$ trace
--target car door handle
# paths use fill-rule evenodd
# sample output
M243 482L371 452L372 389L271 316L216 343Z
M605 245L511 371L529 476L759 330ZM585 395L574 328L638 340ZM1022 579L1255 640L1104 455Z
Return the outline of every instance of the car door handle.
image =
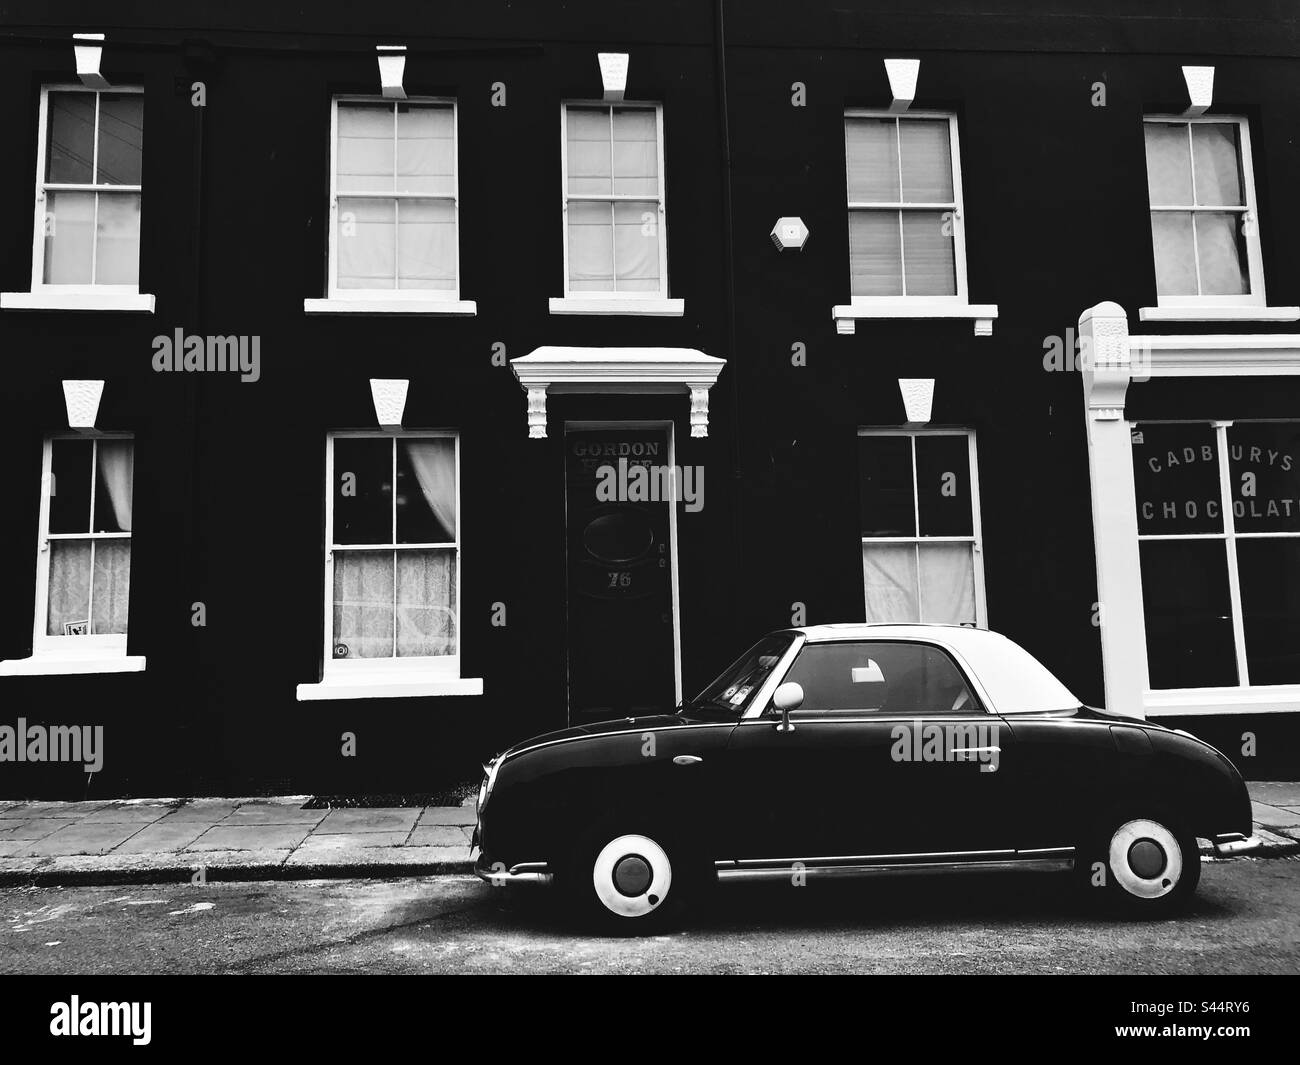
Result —
M673 758L673 764L680 766L687 766L700 763L704 760L700 756L692 755L678 755Z

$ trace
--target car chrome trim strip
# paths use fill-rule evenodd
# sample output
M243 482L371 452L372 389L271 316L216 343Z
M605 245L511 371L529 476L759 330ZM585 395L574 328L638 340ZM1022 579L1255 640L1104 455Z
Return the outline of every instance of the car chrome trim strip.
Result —
M799 652L807 642L806 634L796 630L790 646L769 675L740 718L740 723L747 721L760 720L774 693L788 672Z
M942 860L907 862L872 862L825 865L807 864L795 871L791 862L779 867L730 866L715 869L718 881L786 880L797 873L812 878L859 878L885 874L996 872L1069 872L1075 867L1073 855L1057 857L1023 857L980 860Z
M553 880L553 875L549 870L548 864L544 862L533 862L517 863L508 869L500 868L484 867L481 861L474 866L474 874L486 882L495 886L519 884L550 885Z

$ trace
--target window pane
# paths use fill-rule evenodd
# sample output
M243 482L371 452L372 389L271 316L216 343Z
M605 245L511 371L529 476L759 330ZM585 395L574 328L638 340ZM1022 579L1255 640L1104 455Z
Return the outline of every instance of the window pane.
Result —
M50 545L48 609L46 634L53 636L88 634L90 622L91 545L89 541L64 541L52 540Z
M658 199L658 152L656 111L645 108L616 109L613 114L613 190L616 195L646 195Z
M92 442L88 440L52 440L51 470L52 476L49 516L49 533L85 533L90 531Z
M396 150L397 192L452 195L454 191L454 147L453 114L451 107L435 107L398 104L397 109L397 146Z
M396 239L395 234L395 200L345 199L338 200L338 225L337 250L338 254L337 285L341 288L393 289L395 284Z
M978 709L961 674L946 652L928 645L906 643L836 642L809 644L801 652L785 678L802 684L805 698L799 713L856 713L876 711L893 714L947 714L958 706L973 710Z
M902 183L903 201L914 203L949 202L953 201L953 189L948 120L900 120L899 130L902 146Z
M334 440L333 544L371 544L392 542L393 502L392 479L393 440L384 438L339 438Z
M1192 232L1192 216L1190 212L1152 212L1151 219L1158 295L1198 295L1195 256Z
M900 201L898 147L896 126L894 119L858 118L847 118L845 124L848 195L849 202L879 202L894 203Z
M397 439L397 543L445 543L456 541L456 472L455 441L449 438L408 439Z
M969 536L973 534L973 521L970 476L969 441L965 435L923 436L916 437L917 487L920 530L920 536Z
M1244 206L1240 168L1239 128L1236 123L1193 123L1191 127L1197 205L1215 206Z
M456 556L453 550L397 551L397 657L453 655L457 649L455 618L456 606Z
M93 181L95 98L92 92L50 92L48 96L48 132L46 158L46 180L51 183L87 184Z
M49 192L46 201L44 271L44 283L49 284L92 284L95 201L97 194L77 192Z
M1134 426L1132 445L1139 534L1217 533L1223 530L1218 451L1215 430L1208 424L1159 425L1145 423Z
M921 620L918 596L916 549L912 544L878 544L864 543L863 548L863 561L865 596L865 621L870 622L917 622Z
M849 214L849 233L852 296L887 296L903 294L901 239L899 225L899 211L852 210Z
M98 194L97 235L95 254L95 284L138 284L141 196L136 193L119 194Z
M127 622L130 579L130 541L113 539L96 541L94 545L92 617L91 633L96 634L119 634L127 632Z
M99 144L97 183L115 185L121 184L138 185L142 183L143 93L120 94L104 93L100 95Z
M454 204L449 200L403 200L398 202L398 288L403 289L433 289L454 291L456 284L456 225Z
M574 291L614 291L613 242L613 212L610 204L573 201L567 207L569 288Z
M394 148L395 142L393 104L338 103L337 177L336 186L338 192L393 191L395 167Z
M916 536L911 437L899 435L865 435L858 437L858 448L861 532L863 536L891 537Z
M1150 684L1153 689L1236 685L1238 681L1224 541L1213 539L1169 541L1143 541L1140 550Z
M1193 202L1191 174L1191 158L1186 124L1145 123L1145 132L1147 171L1150 202L1151 206L1190 206Z
M1251 685L1290 684L1300 682L1300 538L1285 537L1237 540L1237 551L1248 668Z
M94 532L130 532L132 523L133 469L133 444L131 440L108 439L98 441L96 449L97 463L97 476L94 511Z
M1300 426L1300 422L1254 423L1242 422L1230 426L1227 431L1229 451L1229 478L1232 488L1232 501L1236 531L1241 532L1300 531Z
M609 194L612 190L611 167L611 112L606 108L599 109L570 107L566 109L568 192L572 194Z
M1242 230L1242 216L1236 213L1200 212L1196 214L1195 222L1202 295L1235 295L1249 292L1249 279L1244 234Z
M615 234L615 257L618 291L660 291L661 285L657 203L647 202L619 202L614 204Z
M334 556L333 620L333 658L392 658L394 653L394 560L392 551L336 552Z
M902 213L903 222L904 260L906 271L906 294L910 296L925 295L955 295L957 291L955 269L955 244L952 234L953 220L943 218L945 212L906 211Z
M925 623L942 624L974 624L976 619L973 549L972 543L923 543L918 547L920 574L920 620Z

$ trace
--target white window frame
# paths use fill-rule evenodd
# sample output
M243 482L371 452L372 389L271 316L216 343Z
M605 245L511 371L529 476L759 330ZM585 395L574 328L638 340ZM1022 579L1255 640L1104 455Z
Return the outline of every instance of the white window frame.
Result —
M627 314L677 316L684 314L684 300L669 298L664 115L662 102L629 101L566 100L561 102L560 116L561 172L561 205L563 252L563 297L549 299L549 309L552 314ZM614 110L644 109L655 111L658 183L656 204L660 271L660 288L657 293L645 290L600 292L571 289L569 258L569 205L570 201L610 203L622 201L643 202L649 198L643 194L602 194L571 194L568 189L568 114L570 108L603 110L612 114Z
M1168 701L1175 693L1206 691L1273 692L1292 689L1300 690L1300 684L1255 685L1250 682L1236 541L1254 539L1300 539L1300 531L1270 531L1238 532L1235 526L1228 431L1234 424L1266 424L1289 423L1300 426L1300 419L1276 418L1253 418L1232 420L1178 419L1168 420L1146 419L1133 423L1136 429L1151 425L1184 425L1213 428L1215 436L1215 455L1219 468L1219 505L1223 528L1218 532L1172 533L1138 533L1140 567L1140 544L1150 541L1216 541L1224 543L1238 684L1207 689L1189 688L1151 688L1148 680L1147 695ZM1149 648L1144 648L1149 678Z
M53 444L60 440L89 440L93 446L104 440L131 440L134 448L135 436L131 433L97 433L90 437L66 431L48 436L43 440L37 554L35 608L33 623L33 655L26 659L0 661L0 675L28 675L142 671L145 667L145 657L127 655L127 633L74 636L48 635L46 631L48 621L50 550L51 540L132 540L134 531L119 532L52 534L49 530L51 502ZM89 507L93 516L97 479L96 452L92 449L91 479ZM93 580L91 593L93 605Z
M438 97L411 97L401 100L369 95L345 94L331 97L327 257L327 294L325 299L308 299L303 302L306 313L375 313L473 315L477 312L476 302L461 298L461 227L459 189L459 110L456 98ZM451 200L456 231L455 248L455 285L452 290L430 289L383 289L339 288L338 283L338 202L340 195L346 199L417 200ZM395 125L399 106L403 104L448 107L451 112L453 137L452 188L451 194L405 193L394 191L340 193L338 189L338 122L339 104L386 104L392 106Z
M959 125L955 112L912 110L901 113L878 109L849 108L844 111L844 139L846 194L846 233L849 219L855 210L892 210L900 213L900 229L902 213L908 210L950 211L952 217L956 294L949 296L920 295L860 296L851 294L849 304L835 306L832 311L841 333L854 333L853 320L877 318L967 318L976 320L975 335L989 335L992 331L992 320L999 314L996 304L970 304L969 299ZM893 119L899 140L900 197L902 193L901 169L902 165L901 124L906 121L944 121L948 122L953 201L922 202L858 201L847 199L849 183L847 141L848 123L854 119ZM899 233L904 287L906 283L905 251ZM850 263L849 288L852 292L852 268Z
M326 434L325 526L324 530L322 679L319 684L298 684L298 701L361 698L482 694L482 680L461 677L462 609L461 585L463 570L460 433L455 430L404 430L397 432L378 430L337 431ZM334 551L449 549L456 553L455 618L456 651L453 655L352 659L333 658ZM456 523L453 542L409 544L337 544L333 541L335 476L334 443L341 439L383 439L393 442L393 485L396 492L396 441L402 439L451 439L455 444Z
M154 296L140 292L138 279L135 284L53 284L44 282L46 209L47 195L51 192L85 192L99 194L139 194L141 203L141 240L139 252L142 259L144 248L143 235L144 201L142 184L112 185L89 183L52 183L47 180L46 164L49 130L49 97L51 93L70 92L89 94L95 97L97 135L101 94L144 94L140 86L112 86L106 89L92 89L80 84L60 83L41 86L38 113L38 134L35 171L31 286L29 292L0 293L0 309L17 309L116 310L153 312ZM93 148L95 153L91 177L95 177L99 146L96 134ZM92 247L92 270L97 241L97 230Z
M971 492L972 536L920 536L918 524L915 535L899 537L863 536L859 528L860 545L865 548L869 545L918 545L946 543L969 543L972 547L976 628L988 628L983 559L983 539L978 474L976 431L972 429L941 429L859 428L857 437L900 437L909 439L911 454L913 520L919 522L916 441L919 437L965 437L968 444L967 451ZM920 586L920 566L918 557L917 574L917 596L918 608L921 601ZM859 556L859 581L862 585L865 605L865 584L861 570L862 562Z

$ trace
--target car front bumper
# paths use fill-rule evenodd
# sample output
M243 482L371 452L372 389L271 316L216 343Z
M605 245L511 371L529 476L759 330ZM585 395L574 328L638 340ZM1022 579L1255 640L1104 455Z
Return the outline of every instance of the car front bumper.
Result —
M1253 835L1247 836L1241 833L1228 833L1215 836L1211 841L1217 856L1228 857L1252 852L1259 849L1263 845L1259 837Z

